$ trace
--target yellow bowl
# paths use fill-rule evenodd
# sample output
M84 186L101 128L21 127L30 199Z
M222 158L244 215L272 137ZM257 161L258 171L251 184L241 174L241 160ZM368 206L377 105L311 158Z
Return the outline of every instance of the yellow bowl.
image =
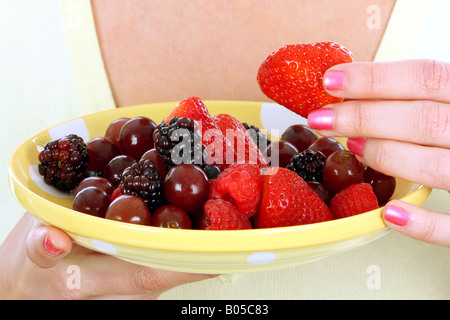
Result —
M137 264L169 270L200 273L233 273L272 269L305 263L363 245L385 234L388 230L381 217L382 208L355 216L321 223L279 228L230 231L179 230L134 225L95 217L71 210L72 199L70 195L60 192L44 183L37 170L39 152L47 141L58 138L70 133L78 134L87 141L95 137L103 136L108 125L117 118L124 117L146 116L158 123L165 117L177 102L170 102L127 107L88 115L68 121L38 133L20 146L11 157L9 165L10 187L17 200L30 212L38 218L67 232L77 244ZM229 101L204 101L211 114L228 113L243 121L268 130L275 139L289 126L298 123L306 124L306 119L296 115L277 104L269 103ZM399 179L397 179L397 186L393 197L417 205L422 205L431 192L430 188Z

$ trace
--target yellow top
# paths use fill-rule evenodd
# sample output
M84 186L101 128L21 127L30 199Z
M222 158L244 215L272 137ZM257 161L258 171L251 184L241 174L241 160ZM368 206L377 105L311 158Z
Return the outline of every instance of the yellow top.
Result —
M84 108L85 113L90 113L115 108L115 105L108 79L105 69L96 32L90 0L62 0L61 3L63 12L66 37L80 94L81 102Z
M420 30L422 26L425 14L429 5L429 0L397 0L393 10L382 40L377 51L374 61L388 61L406 59L411 57Z

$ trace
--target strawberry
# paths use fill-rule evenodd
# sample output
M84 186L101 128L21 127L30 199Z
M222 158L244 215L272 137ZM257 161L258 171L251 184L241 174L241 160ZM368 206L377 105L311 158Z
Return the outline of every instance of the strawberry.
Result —
M215 180L212 185L210 190L209 199L220 199L228 201L235 205L240 212L248 219L256 213L260 199L260 196L262 188L262 177L259 169L256 164L244 164L234 163L222 172Z
M201 224L201 229L208 230L229 230L248 229L252 229L251 222L241 213L237 209L234 205L227 201L221 199L211 200L206 201L204 205L204 211Z
M267 168L268 164L266 159L242 123L231 115L227 114L221 114L214 116L214 120L228 140L234 144L234 153L236 157L235 162L242 163L247 163L258 164L259 167L263 168Z
M303 179L294 172L282 167L275 167L268 170L263 176L263 182L261 199L259 209L253 218L254 228L267 228L289 226L314 223L331 220L333 219L333 215L325 203L321 199L309 186Z
M218 128L204 103L200 98L194 96L185 99L180 102L174 107L166 118L165 123L169 124L171 117L184 117L193 119L200 123L202 128L202 134L204 134L206 130L213 129L218 129Z
M376 195L374 193L371 185L367 183L358 183L349 186L335 195L332 199L330 203L330 208L335 217L336 218L340 218L347 217L355 215L372 210L376 209L379 207Z
M208 156L207 163L212 164L218 166L222 171L231 163L227 163L227 156L226 158L227 151L234 153L234 148L230 141L228 141L210 114L206 106L200 98L196 97L190 97L178 103L170 112L165 121L168 125L171 118L176 117L186 117L197 121L201 130L202 138L202 142L206 147Z
M346 48L338 44L331 42L318 42L320 43L288 45L270 54L263 62L258 70L257 80L263 93L269 98L292 111L306 118L310 112L331 103L341 102L342 98L337 98L330 95L325 91L322 85L322 79L325 72L334 65L344 63L349 63L354 61L353 54Z

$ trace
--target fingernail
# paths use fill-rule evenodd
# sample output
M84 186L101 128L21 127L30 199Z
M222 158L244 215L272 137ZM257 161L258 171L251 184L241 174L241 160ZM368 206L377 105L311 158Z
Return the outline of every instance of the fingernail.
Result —
M367 139L363 137L359 137L361 138L348 138L347 141L347 146L350 151L357 155L361 157L363 156L363 151L365 143Z
M404 210L398 207L397 207L390 205L385 208L384 215L384 219L390 222L399 226L406 226L409 220L409 214Z
M325 73L323 80L323 85L327 90L332 91L338 91L342 89L344 84L344 73L343 71L335 70L329 70L329 71Z
M334 110L331 108L323 108L312 111L308 116L308 122L309 126L313 129L322 130L331 130L333 126Z
M50 237L47 236L44 240L44 247L47 253L52 256L56 256L54 257L61 255L63 252L63 250L56 247L51 240Z

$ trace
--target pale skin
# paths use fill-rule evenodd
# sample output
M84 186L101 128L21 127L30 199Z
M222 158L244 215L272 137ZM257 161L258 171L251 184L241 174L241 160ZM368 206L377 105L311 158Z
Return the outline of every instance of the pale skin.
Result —
M370 63L375 54L387 23L394 1L339 1L339 9L332 1L183 1L183 6L177 1L137 1L93 0L93 8L100 45L117 107L142 103L180 100L193 95L206 99L251 100L268 100L260 91L255 80L258 66L268 54L286 44L329 40L340 43L351 49L359 63L332 67L344 73L344 82L339 90L330 90L330 94L349 99L345 102L328 106L334 110L331 129L319 131L325 136L367 137L360 151L360 160L378 170L433 187L450 190L450 170L450 63L424 60L383 63ZM60 298L65 299L156 298L163 292L181 284L207 279L213 276L163 271L134 265L83 248L73 243L68 235L56 228L43 225L27 213L10 234L0 249L0 298L45 299ZM450 246L450 217L398 201L387 203L400 208L407 213L407 223L401 226L386 220L388 226L410 237L440 245ZM80 290L71 290L66 287L67 265L78 264L84 273ZM368 5L378 5L381 9L380 30L369 30L366 25ZM45 249L45 239L50 239L56 251Z

